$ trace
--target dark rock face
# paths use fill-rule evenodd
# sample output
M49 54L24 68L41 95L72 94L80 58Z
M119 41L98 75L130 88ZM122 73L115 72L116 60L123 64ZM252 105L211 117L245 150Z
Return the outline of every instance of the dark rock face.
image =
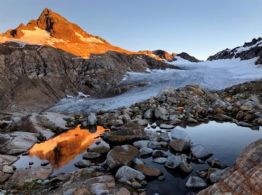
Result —
M157 56L161 59L166 60L170 62L178 60L176 58L176 56L178 56L182 58L191 62L200 62L200 60L199 60L193 56L189 55L188 53L184 52L177 54L173 53L171 54L166 51L162 50L156 50L151 52L153 53L153 54Z
M30 45L21 46L17 43L6 42L0 45L0 107L10 109L10 105L14 105L12 109L16 109L29 106L33 108L36 106L41 109L51 105L55 102L62 98L67 94L72 94L79 91L96 96L106 96L114 94L118 91L118 84L122 79L124 75L127 71L143 71L149 68L166 68L171 66L144 55L131 55L114 52L109 52L99 55L93 55L88 59L78 58L71 54L58 49L46 46Z
M162 59L164 59L168 61L173 61L174 58L173 54L168 53L167 51L161 50L157 50L153 51L153 53L154 54L161 58Z
M192 56L185 52L183 52L176 55L177 56L178 56L182 58L191 62L200 62L200 60L199 60L193 56Z
M212 61L212 60L225 59L232 59L233 57L238 58L239 58L242 60L246 60L251 59L256 57L258 58L256 62L256 64L262 64L262 38L260 37L256 39L254 39L250 42L245 43L242 47L237 47L231 50L230 49L226 49L214 55L209 57L207 60Z

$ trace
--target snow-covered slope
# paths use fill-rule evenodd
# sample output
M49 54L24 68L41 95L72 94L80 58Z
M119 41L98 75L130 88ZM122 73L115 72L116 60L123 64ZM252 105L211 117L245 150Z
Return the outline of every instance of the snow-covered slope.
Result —
M250 59L257 58L255 64L262 64L262 38L258 37L260 38L254 39L250 42L245 43L243 46L237 47L233 49L226 49L222 51L221 51L214 55L209 57L208 59L209 61L221 59L228 59L239 58L242 60L246 60Z
M144 100L157 95L163 90L170 87L179 88L189 84L197 84L209 89L219 90L236 84L258 79L262 79L262 66L254 66L254 62L258 59L254 58L255 59L241 61L240 59L232 59L218 60L195 63L186 63L184 62L175 64L185 70L173 70L169 69L165 70L154 70L144 73L138 73L130 72L126 75L121 84L124 85L128 85L138 83L146 83L147 85L143 87L137 87L130 90L125 93L115 97L100 99L89 98L81 99L74 98L61 100L52 110L70 112L80 112L82 111L87 112L93 110L108 110L117 108L123 106L127 106Z

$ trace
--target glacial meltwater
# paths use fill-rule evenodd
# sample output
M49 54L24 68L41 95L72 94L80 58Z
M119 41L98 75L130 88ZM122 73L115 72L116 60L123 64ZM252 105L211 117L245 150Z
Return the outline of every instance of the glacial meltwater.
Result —
M45 160L50 162L50 164L53 168L53 175L60 173L67 173L78 169L73 165L77 162L82 159L83 155L88 147L103 133L105 129L100 127L93 132L88 131L90 130L76 128L44 142L36 145L31 148L28 156L20 156L20 159L14 164L18 170L25 169L29 169L33 167L41 166L41 162ZM249 128L238 126L232 123L219 123L212 121L206 124L202 124L197 126L184 128L180 127L176 127L176 129L182 129L188 133L191 139L193 144L200 144L207 148L212 153L214 158L218 159L223 165L231 166L234 164L236 159L243 148L252 142L262 137L262 130L252 130ZM185 184L189 176L196 175L196 171L208 168L207 163L201 164L193 163L193 171L188 175L177 173L179 172L167 170L163 165L152 162L152 157L142 159L144 162L149 165L160 169L164 174L166 180L160 181L158 179L152 180L148 180L148 183L146 187L147 194L152 194L156 193L168 195L175 194L186 194L192 192L192 190L185 187ZM54 152L58 149L57 145L59 145L59 153Z

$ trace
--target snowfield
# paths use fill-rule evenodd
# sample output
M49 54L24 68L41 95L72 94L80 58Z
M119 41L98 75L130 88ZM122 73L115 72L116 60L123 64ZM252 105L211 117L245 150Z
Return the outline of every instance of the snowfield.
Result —
M197 84L207 89L216 90L223 89L230 86L252 80L262 79L262 65L255 65L256 58L243 61L239 59L218 60L212 61L208 61L196 63L192 63L184 60L179 60L171 63L173 64L183 69L183 70L172 69L162 70L153 70L142 73L129 72L123 79L121 84L147 83L147 85L143 87L136 87L120 95L114 97L101 99L89 98L80 99L76 97L68 99L63 99L50 110L54 111L70 113L79 112L87 112L99 110L109 110L124 106L128 106L147 99L153 96L157 96L163 90L171 87L176 88L180 88L190 84Z

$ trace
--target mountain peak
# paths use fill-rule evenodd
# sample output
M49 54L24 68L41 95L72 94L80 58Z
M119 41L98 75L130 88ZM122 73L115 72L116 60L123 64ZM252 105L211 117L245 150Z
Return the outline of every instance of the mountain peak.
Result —
M0 42L11 41L17 41L27 43L29 44L46 45L61 49L77 56L86 57L90 56L90 54L99 54L104 53L108 51L116 51L126 53L130 53L130 52L121 48L112 45L103 39L97 36L92 35L84 31L81 27L76 24L71 22L59 14L53 11L48 8L45 8L37 19L30 20L26 25L20 24L17 28L6 31L0 38Z
M69 31L69 29L73 30L82 31L84 31L78 26L70 22L62 16L59 14L47 8L45 8L42 12L39 17L36 21L37 27L38 27L51 33L52 33L52 35L56 36L57 32L58 34L65 31ZM73 27L77 28L75 29L70 29Z

